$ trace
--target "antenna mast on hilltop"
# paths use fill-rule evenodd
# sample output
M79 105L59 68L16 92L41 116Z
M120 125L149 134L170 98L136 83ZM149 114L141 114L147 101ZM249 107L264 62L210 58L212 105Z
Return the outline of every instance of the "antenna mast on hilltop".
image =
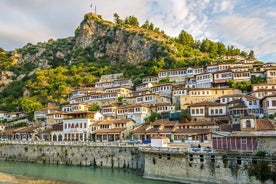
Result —
M90 7L92 10L92 14L93 12L93 6L91 2ZM96 4L95 6L95 15L96 13Z

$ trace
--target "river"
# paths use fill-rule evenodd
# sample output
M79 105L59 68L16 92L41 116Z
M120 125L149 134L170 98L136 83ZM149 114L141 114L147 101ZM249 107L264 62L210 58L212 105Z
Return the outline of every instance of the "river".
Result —
M18 180L14 183L26 183L25 181L30 181L34 180L38 182L32 182L35 183L42 183L43 180L48 180L44 183L50 183L49 180L52 183L66 183L70 184L74 183L81 184L172 184L172 182L158 181L150 180L142 178L143 177L135 172L136 171L125 169L97 168L89 167L67 166L61 165L57 165L37 164L21 162L11 162L0 160L0 173L4 173L12 175L14 178L11 180ZM0 175L0 184L7 184L12 182L2 181ZM24 178L24 181L20 179Z

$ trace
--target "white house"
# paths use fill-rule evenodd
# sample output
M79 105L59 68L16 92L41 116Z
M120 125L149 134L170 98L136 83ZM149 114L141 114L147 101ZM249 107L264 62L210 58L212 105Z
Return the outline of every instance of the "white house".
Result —
M196 80L196 87L199 88L208 88L212 87L213 80L213 76L212 73L200 73L202 74L198 74L195 76Z
M152 87L151 89L152 93L155 93L163 95L167 95L171 96L172 90L172 84L163 84L161 85L157 85Z
M119 107L118 106L117 113L117 118L120 119L131 119L135 121L137 125L145 122L144 119L150 115L151 111L149 106L144 104L137 104L135 105L127 105Z
M257 98L253 96L248 95L244 95L241 99L247 107L248 108L248 112L249 114L253 114L257 117L263 117L263 115L261 111L260 104L260 99Z
M151 84L158 82L159 80L160 79L156 76L150 76L146 77L143 77L142 79L142 83L153 83Z
M169 141L168 137L164 136L155 136L151 138L151 147L167 147L169 142Z
M276 95L270 95L272 96L267 96L262 99L261 102L264 114L272 114L276 113Z

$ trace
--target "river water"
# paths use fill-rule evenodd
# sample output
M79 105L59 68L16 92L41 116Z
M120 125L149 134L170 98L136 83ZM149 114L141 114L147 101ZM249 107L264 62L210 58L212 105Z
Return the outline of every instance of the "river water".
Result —
M64 183L73 184L71 183L84 184L172 184L172 182L158 181L141 178L143 177L135 172L136 171L125 169L97 168L89 167L68 166L60 165L53 165L37 164L21 162L12 162L4 161L0 160L0 172L3 173L11 174L16 177L27 177L29 181L34 179L43 180L51 180ZM2 184L1 180L0 177L0 183Z

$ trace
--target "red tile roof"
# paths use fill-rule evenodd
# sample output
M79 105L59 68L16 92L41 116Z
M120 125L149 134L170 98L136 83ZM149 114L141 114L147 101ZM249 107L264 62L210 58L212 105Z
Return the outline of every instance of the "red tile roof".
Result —
M276 125L269 119L257 119L256 122L256 131L271 131L276 130L275 127L276 129Z
M120 133L124 131L125 130L127 129L125 128L113 128L111 129L99 129L94 132L97 134L102 134L111 133L109 134L116 133Z

